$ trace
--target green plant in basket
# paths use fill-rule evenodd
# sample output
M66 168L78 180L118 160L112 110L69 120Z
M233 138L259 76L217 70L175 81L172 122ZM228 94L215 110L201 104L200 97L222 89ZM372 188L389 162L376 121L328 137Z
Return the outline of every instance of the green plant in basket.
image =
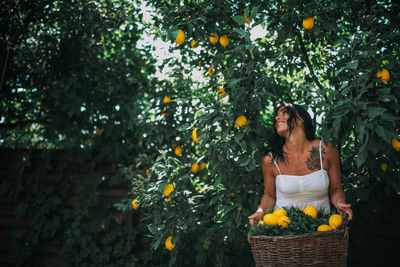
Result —
M316 208L309 206L303 210L298 208L291 207L278 209L273 212L265 213L263 220L250 227L249 234L253 236L260 235L274 236L297 235L319 231L325 231L337 228L341 223L341 216L333 212L329 213L325 213L322 211L317 212ZM319 227L324 224L327 227Z

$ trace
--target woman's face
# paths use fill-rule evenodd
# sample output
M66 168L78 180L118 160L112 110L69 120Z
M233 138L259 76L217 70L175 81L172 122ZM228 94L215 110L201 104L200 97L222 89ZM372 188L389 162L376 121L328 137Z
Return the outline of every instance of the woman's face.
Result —
M278 135L283 136L284 136L286 135L284 134L289 132L289 128L287 122L290 116L288 112L287 111L285 106L281 106L283 107L280 107L276 115L275 120L275 127L278 134Z

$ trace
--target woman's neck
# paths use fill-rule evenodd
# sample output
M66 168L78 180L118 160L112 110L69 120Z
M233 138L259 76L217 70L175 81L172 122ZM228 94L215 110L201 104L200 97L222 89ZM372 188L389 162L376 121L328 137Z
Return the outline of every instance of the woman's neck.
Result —
M285 145L285 149L288 154L302 154L307 150L308 150L309 145L309 141L306 137L303 129L299 129L297 126L287 138L286 136Z

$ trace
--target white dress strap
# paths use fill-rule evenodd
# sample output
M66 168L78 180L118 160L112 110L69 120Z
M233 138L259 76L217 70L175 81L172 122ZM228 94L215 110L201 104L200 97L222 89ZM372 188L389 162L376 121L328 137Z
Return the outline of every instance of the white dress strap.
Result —
M320 157L320 161L321 171L323 169L322 158L321 147L322 141L321 139L319 147Z
M280 169L279 168L273 157L273 156L271 152L269 154L273 161L278 170L280 175L281 175Z

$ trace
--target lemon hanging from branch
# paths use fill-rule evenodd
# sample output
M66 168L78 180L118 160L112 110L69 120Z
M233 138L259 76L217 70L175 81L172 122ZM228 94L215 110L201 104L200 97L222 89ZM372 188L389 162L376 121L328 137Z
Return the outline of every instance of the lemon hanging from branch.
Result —
M199 141L202 139L202 135L198 136L197 133L198 128L196 128L192 130L192 138L194 142L199 143Z
M166 249L170 250L170 251L174 249L175 247L174 243L173 245L171 241L172 240L172 236L168 236L166 239L165 244Z
M164 195L167 197L169 197L169 196L173 191L174 193L174 188L173 184L169 184L165 186L163 190Z
M212 44L217 44L219 37L217 33L211 33L209 39Z
M178 30L175 36L175 38L174 42L178 44L179 45L183 44L185 40L185 34L182 30Z
M241 128L245 125L249 124L248 123L248 122L247 118L243 115L239 116L235 121L235 126L240 129Z
M384 83L388 82L390 78L390 76L389 72L385 69L383 68L381 72L380 69L377 73L377 78L381 78L381 81Z
M198 41L194 40L193 39L190 43L190 44L192 48L197 48L198 46Z
M400 151L400 141L395 138L393 138L392 141L392 146L396 151Z
M198 172L199 168L199 167L198 163L193 163L191 167L191 170L194 174Z
M229 40L227 36L226 35L222 35L224 36L221 36L219 41L221 45L221 46L225 47L229 44Z
M303 27L307 30L311 30L314 26L314 18L310 17L309 17L305 19L303 19Z

